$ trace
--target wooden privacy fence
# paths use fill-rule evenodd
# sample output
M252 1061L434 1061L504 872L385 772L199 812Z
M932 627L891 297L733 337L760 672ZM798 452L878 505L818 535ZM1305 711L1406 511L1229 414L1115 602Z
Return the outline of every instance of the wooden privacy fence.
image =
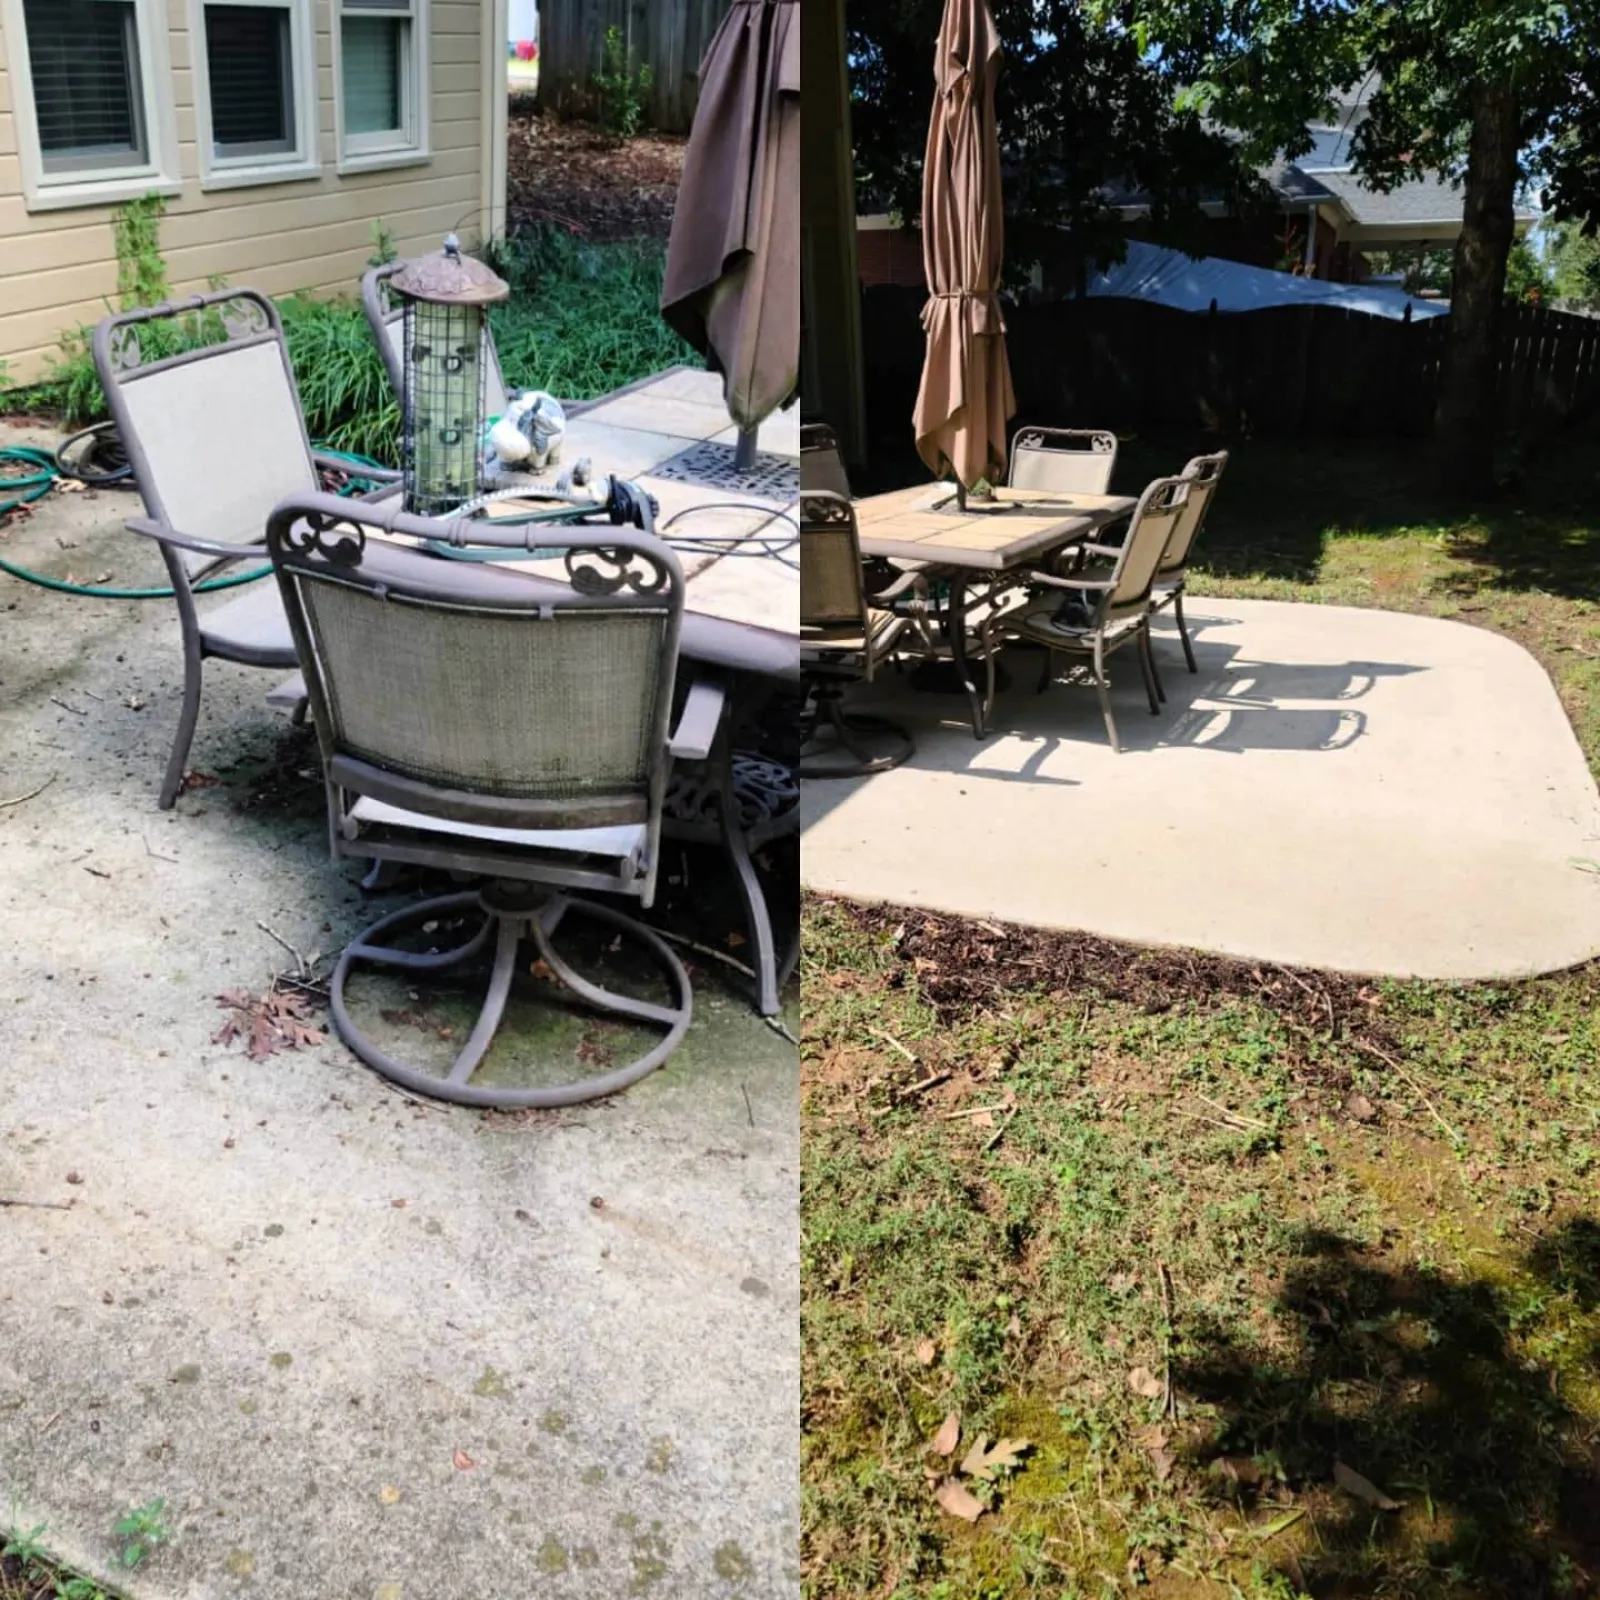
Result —
M592 75L601 68L607 30L614 26L625 40L633 70L648 64L653 77L647 120L660 132L688 133L698 98L700 65L706 48L729 8L732 0L540 0L539 104L561 113L593 111Z
M1020 417L1069 425L1202 427L1267 435L1420 436L1431 430L1449 316L1400 322L1329 306L1295 306L1224 315L1195 314L1135 300L1099 298L1012 308L1007 314L1009 352ZM1529 306L1507 306L1500 331L1499 416L1507 432L1546 427L1600 402L1600 320ZM888 286L865 291L864 340L871 410L913 405L922 362L921 291Z

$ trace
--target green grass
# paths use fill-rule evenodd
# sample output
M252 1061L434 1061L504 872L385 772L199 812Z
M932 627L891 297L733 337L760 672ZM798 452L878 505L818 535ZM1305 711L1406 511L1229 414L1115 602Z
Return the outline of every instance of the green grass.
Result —
M495 256L495 264L513 288L512 298L492 313L497 348L509 384L543 389L565 399L589 400L675 364L700 365L699 359L661 319L659 307L665 258L665 245L653 239L590 244L556 228L510 240Z
M1037 963L978 1001L943 1000L940 963L982 974L961 924L912 912L873 915L814 898L805 905L803 995L803 1539L806 1600L1003 1600L1121 1595L1509 1600L1600 1595L1600 966L1515 985L1359 984L1213 964L1186 978L1182 961L1098 944L1088 965L1021 931L1003 941ZM1496 629L1526 645L1549 669L1592 767L1600 772L1600 462L1594 440L1571 435L1552 444L1496 502L1464 511L1439 505L1420 484L1415 446L1229 441L1234 457L1207 526L1194 591L1417 611ZM978 1433L1030 1440L1020 1471L979 1495L990 1508L971 1526L935 1505L928 1442L951 1411L962 1421L957 1462ZM1125 441L1118 486L1146 481L1214 442L1165 438ZM1337 1460L1402 1504L1380 1511L1335 1485ZM1157 978L1120 983L1147 962Z
M1506 988L1379 984L1336 1031L1316 1030L1266 996L1176 994L1165 1011L1100 991L1012 990L980 1010L936 1011L890 931L833 902L811 901L805 921L803 1239L805 1594L940 1600L1103 1594L1467 1597L1591 1594L1600 1570L1600 1226L1593 1203L1600 1158L1600 970ZM974 1528L942 1514L931 1497L927 1442L950 1411L961 1416L962 1452L978 1433L1026 1438L1034 1447ZM1336 1458L1404 1504L1379 1513L1332 1485ZM1130 1386L1171 1372L1173 1412ZM1372 1035L1389 1040L1400 1070L1361 1045ZM925 1094L910 1086L949 1073Z
M47 1530L42 1524L29 1529L19 1530L8 1538L0 1532L0 1600L112 1600L107 1592L91 1580L72 1574L51 1561L45 1549Z

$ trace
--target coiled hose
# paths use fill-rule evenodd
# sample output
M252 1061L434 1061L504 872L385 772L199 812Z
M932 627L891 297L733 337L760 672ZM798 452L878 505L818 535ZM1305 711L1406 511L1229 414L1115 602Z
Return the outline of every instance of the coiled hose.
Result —
M131 465L113 423L104 421L71 436L54 451L28 446L0 446L0 487L10 498L0 499L0 518L49 494L59 479L70 478L94 487L135 487ZM79 584L50 577L0 559L0 571L47 590L110 599L143 599L170 598L175 593L171 587L124 588ZM348 464L352 472L337 492L352 496L376 485L359 475L361 471L382 465L363 456L318 446L319 453ZM208 593L253 582L271 573L270 564L207 580L193 586L193 593Z

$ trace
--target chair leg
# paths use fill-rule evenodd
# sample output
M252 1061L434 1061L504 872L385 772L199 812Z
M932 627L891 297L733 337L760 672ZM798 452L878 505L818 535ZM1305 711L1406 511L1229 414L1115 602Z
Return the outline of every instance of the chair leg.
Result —
M1147 618L1144 627L1143 642L1159 701L1165 704L1167 697L1159 672L1159 664L1153 649L1153 640Z
M1109 693L1109 683L1105 667L1103 637L1097 633L1094 640L1093 655L1094 677L1104 721L1114 753L1121 753L1120 742L1113 716Z
M199 714L202 688L202 664L199 654L186 655L184 693L179 722L158 801L159 810L171 810L182 788L188 758Z
M1197 673L1197 666L1184 616L1183 605L1183 591L1179 588L1174 597L1174 616L1180 636L1188 668L1191 673Z
M1141 674L1146 690L1149 707L1152 715L1159 715L1159 703L1154 676L1144 632L1141 627L1136 636L1135 644L1140 666Z
M1044 661L1036 693L1042 694L1049 688L1053 680L1055 663L1055 652L1047 646L1044 649Z
M307 720L309 709L309 701L307 697L302 697L295 705L291 714L291 726L298 728L304 726Z
M720 754L718 825L725 851L733 865L744 906L756 980L757 1008L763 1016L774 1016L780 1011L778 966L772 921L758 873L750 854L747 840L738 820L738 810L733 789L733 758L725 748Z

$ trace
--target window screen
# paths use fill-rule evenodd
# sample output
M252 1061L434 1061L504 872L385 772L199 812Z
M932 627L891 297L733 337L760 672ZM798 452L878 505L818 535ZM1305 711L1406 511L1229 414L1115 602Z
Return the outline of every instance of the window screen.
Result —
M208 5L205 11L206 47L213 145L218 158L292 153L296 147L291 49L291 21L288 9L271 6Z
M409 23L404 17L372 16L346 16L342 23L341 44L345 133L352 135L403 131L406 124L403 74L408 50Z
M46 173L144 163L149 158L142 108L134 0L24 0L23 11L42 164Z

